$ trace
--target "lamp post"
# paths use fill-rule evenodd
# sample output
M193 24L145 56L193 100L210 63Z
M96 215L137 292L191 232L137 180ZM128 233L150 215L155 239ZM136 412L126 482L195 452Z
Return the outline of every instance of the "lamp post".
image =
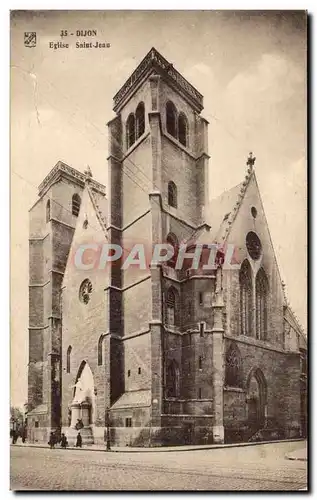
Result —
M109 409L107 406L105 413L105 418L106 436L106 451L111 451L110 434L110 418Z

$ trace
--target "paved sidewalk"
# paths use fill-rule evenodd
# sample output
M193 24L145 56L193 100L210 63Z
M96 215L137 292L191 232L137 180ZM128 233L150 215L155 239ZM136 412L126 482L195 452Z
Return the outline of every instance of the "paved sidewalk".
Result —
M285 457L290 460L296 460L303 461L307 461L307 444L306 442L304 447L297 450L295 450L286 454Z
M111 446L111 452L139 453L150 452L177 452L212 449L227 448L264 445L267 444L285 442L291 442L304 441L301 439L291 439L287 440L255 442L251 442L227 444L192 445L176 446L166 447L168 446L150 447L132 447L128 446L124 447L115 446ZM67 450L90 451L102 451L106 452L106 445L86 445L81 448L77 448L74 446L68 446ZM47 444L37 443L26 443L18 442L12 447L49 448ZM302 452L302 449L296 450L295 455L298 451ZM59 444L55 449L60 449ZM295 459L287 456L285 458ZM302 448L306 451L306 456L307 454L306 448ZM293 455L291 453L287 455Z

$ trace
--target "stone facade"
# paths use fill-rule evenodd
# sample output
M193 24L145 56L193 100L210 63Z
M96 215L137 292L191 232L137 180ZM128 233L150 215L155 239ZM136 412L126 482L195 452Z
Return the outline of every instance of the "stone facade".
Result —
M208 124L202 116L202 97L154 48L114 98L115 118L109 122L109 199L106 203L104 187L93 180L88 170L85 175L59 163L40 185L40 198L30 212L30 313L29 426L31 439L45 440L50 429L62 428L72 441L76 434L76 421L82 424L86 442L103 442L108 421L112 444L156 447L166 444L225 442L281 436L289 437L303 435L306 420L305 369L306 342L285 298L252 163L243 184L209 205L207 130ZM240 267L227 269L217 257L217 266L211 271L190 269L192 261L189 255L179 271L170 263L151 265L153 245L172 240L177 248L184 241L192 255L198 245L218 244L233 246L235 261L249 268L248 299L243 296ZM121 260L101 268L100 249L104 244L116 244L124 248ZM146 267L123 264L135 244L144 245ZM93 263L80 270L74 261L78 247L91 245ZM259 254L254 257L248 236L255 233L261 244ZM81 196L80 212L73 215L73 194ZM249 331L243 330L247 315L250 320ZM48 199L50 203L50 218L46 215ZM259 283L259 271L265 277Z

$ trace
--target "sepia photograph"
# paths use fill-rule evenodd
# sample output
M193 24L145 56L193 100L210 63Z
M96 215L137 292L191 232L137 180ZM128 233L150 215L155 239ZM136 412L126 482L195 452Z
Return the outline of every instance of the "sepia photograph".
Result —
M10 10L10 176L11 180L10 435L10 489L14 491L308 491L307 286L307 163L308 13L302 10Z

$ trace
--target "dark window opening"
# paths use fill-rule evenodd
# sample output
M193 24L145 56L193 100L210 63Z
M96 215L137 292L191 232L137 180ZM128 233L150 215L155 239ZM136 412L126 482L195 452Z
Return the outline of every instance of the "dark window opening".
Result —
M204 335L204 323L200 323L200 337L203 337Z
M137 106L136 113L136 137L137 139L142 136L145 130L145 110L144 103L142 102Z
M168 205L172 207L177 208L177 188L174 182L172 181L171 180L168 184Z
M241 331L242 335L251 336L252 330L252 285L251 270L249 262L245 260L242 265L240 271L239 277L240 287L240 315Z
M135 119L134 114L131 113L128 118L127 120L126 129L126 133L127 149L129 149L134 143L136 139L135 128Z
M169 363L167 367L166 388L166 396L169 397L177 397L179 396L180 388L180 379L179 368L177 362L174 360Z
M126 417L125 422L125 426L128 427L132 427L132 418L130 417Z
M198 399L202 399L202 390L200 387L198 390Z
M177 138L177 112L175 107L173 103L169 101L166 105L166 128L168 133L174 137Z
M189 145L188 144L188 124L186 116L182 113L179 114L178 123L178 134L179 142L185 146Z
M138 370L138 374L141 374L141 367L139 367Z
M258 273L256 277L256 334L258 339L262 340L266 340L267 336L267 303L268 287L268 283L266 275L262 267Z
M131 370L128 370L127 375L128 373L128 377L130 377L131 373Z
M199 292L199 305L202 306L203 304L203 293L201 292Z
M200 355L199 360L199 369L202 369L202 358Z
M46 222L49 222L50 218L50 200L48 200L46 206Z
M98 364L100 367L103 363L103 343L104 337L105 336L101 335L98 342Z
M242 383L242 366L241 355L239 350L235 343L232 343L228 349L226 353L225 379L225 385L231 387L241 387Z
M74 194L72 198L72 214L77 217L79 214L81 202L81 199L79 195L78 194Z
M167 293L166 298L166 322L168 326L178 326L179 324L179 309L178 305L179 305L178 293L176 289L173 288L175 287L170 287Z
M67 350L66 368L66 372L69 373L70 373L70 369L71 355L72 348L70 345Z
M37 421L35 421L35 428L38 428L39 426L39 422Z

